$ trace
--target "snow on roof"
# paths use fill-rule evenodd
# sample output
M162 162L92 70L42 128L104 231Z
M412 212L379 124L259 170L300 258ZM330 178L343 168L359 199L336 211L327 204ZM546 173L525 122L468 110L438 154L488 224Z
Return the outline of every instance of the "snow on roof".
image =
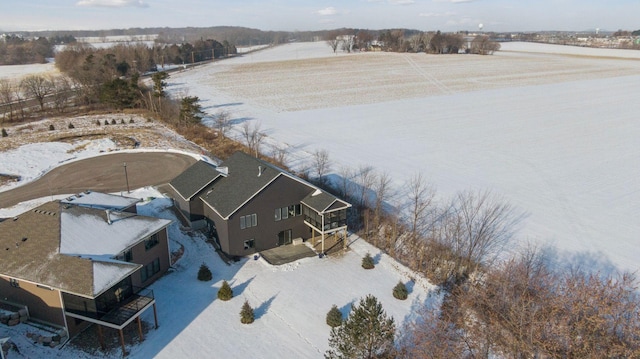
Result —
M140 267L142 265L123 262L107 261L97 261L93 260L93 295L97 296L117 283L124 278L128 276Z
M133 205L136 203L140 202L140 199L116 195L90 191L86 191L68 197L60 201L65 204L71 204L95 208L108 209L124 209Z
M60 254L93 256L100 255L115 256L170 224L170 220L141 216L129 213L72 206L65 207L61 213Z

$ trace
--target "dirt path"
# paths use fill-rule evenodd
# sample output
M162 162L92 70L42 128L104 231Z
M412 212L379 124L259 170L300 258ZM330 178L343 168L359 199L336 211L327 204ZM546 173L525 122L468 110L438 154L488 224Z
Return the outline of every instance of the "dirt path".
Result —
M97 191L110 192L127 191L127 176L130 189L167 183L191 165L196 162L195 158L183 154L163 152L139 152L137 153L118 153L89 158L73 162L57 167L35 181L5 192L0 192L0 208L10 207L24 201L53 195L78 193L89 189ZM126 162L126 178L124 164Z

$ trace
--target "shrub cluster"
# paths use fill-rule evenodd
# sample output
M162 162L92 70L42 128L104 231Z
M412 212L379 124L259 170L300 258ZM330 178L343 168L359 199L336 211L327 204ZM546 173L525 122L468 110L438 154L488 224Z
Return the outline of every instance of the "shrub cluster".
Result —
M371 253L368 253L363 257L362 262L362 268L367 269L371 269L375 268L375 264L373 259L370 254Z
M329 311L326 316L326 324L333 328L337 327L341 325L343 321L343 317L342 314L336 305L333 305L331 309Z
M212 273L206 264L203 263L200 267L198 272L197 279L201 281L210 281L212 278Z
M397 285L393 288L393 294L394 298L401 300L404 300L408 298L408 291L406 285L401 281L399 281Z
M240 320L242 324L250 324L254 322L255 318L254 312L253 308L249 305L248 301L245 300L240 313Z

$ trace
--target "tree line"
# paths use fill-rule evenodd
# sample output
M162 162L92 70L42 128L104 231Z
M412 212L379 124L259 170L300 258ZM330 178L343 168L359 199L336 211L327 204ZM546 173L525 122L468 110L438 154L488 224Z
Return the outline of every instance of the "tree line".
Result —
M493 40L486 34L473 35L473 39L465 39L469 36L468 32L450 33L435 32L409 31L401 29L387 30L376 32L365 30L340 29L329 32L325 35L325 40L334 52L341 50L348 52L355 51L366 51L377 50L395 52L422 52L436 54L456 54L462 51L475 54L489 55L500 49L500 44Z

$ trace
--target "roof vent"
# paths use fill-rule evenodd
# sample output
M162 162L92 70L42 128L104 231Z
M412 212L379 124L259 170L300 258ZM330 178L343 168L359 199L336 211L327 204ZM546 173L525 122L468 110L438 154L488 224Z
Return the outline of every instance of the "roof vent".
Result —
M18 216L14 216L16 217L13 217L13 221L17 221L19 217Z
M106 209L108 210L106 210L105 209L107 222L110 226L112 223L112 222L110 218L110 210Z
M21 241L23 242L27 241L28 238L27 237L23 237Z
M258 167L258 177L260 177L264 171L263 167L260 164Z

